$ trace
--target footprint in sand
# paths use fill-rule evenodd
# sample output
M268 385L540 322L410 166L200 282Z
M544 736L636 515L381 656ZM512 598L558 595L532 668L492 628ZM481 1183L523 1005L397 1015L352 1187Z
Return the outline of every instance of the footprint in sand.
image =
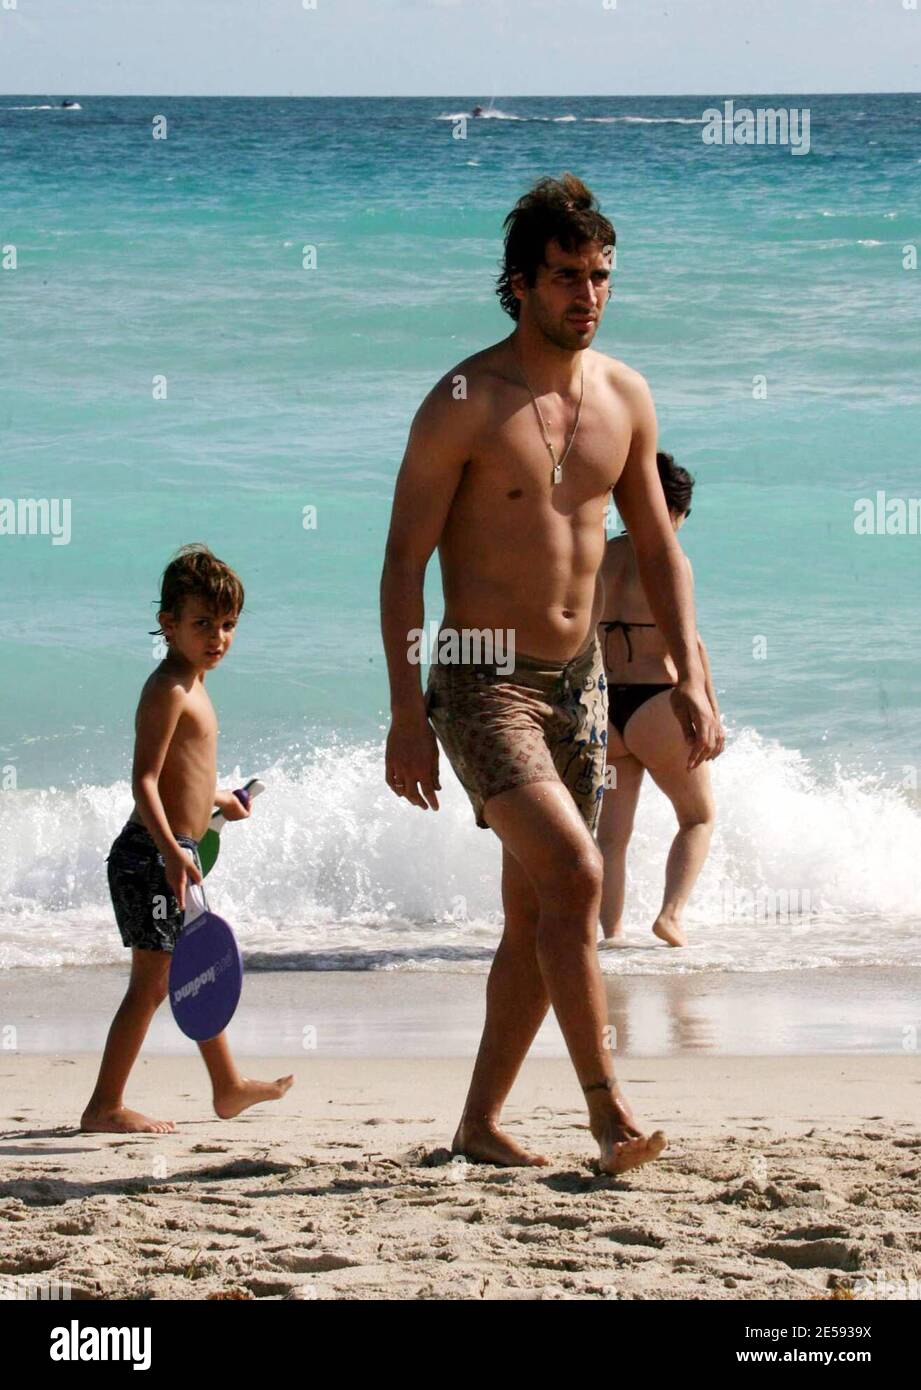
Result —
M620 1244L648 1246L661 1249L665 1247L667 1243L665 1238L645 1228L637 1226L620 1226L599 1233Z
M858 1248L840 1239L818 1239L795 1243L785 1244L780 1241L756 1247L752 1253L757 1257L779 1261L794 1269L823 1268L853 1271L860 1268L860 1253Z

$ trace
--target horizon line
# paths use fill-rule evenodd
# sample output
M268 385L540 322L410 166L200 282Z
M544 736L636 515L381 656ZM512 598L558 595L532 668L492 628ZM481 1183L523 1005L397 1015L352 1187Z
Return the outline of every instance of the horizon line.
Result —
M477 94L449 93L395 94L359 93L243 93L225 92L217 93L148 91L138 92L83 92L72 89L61 89L61 93L76 97L111 99L117 98L134 99L153 97L169 97L187 99L282 100L444 100L457 97L464 98ZM711 91L657 93L635 92L605 93L546 92L538 93L507 93L502 100L558 99L600 100L710 97L720 95ZM921 95L921 90L887 89L859 89L828 91L816 89L810 91L786 92L775 90L743 92L744 96L832 96ZM56 95L46 90L39 92L1 92L0 97L36 97ZM492 96L491 101L500 99Z

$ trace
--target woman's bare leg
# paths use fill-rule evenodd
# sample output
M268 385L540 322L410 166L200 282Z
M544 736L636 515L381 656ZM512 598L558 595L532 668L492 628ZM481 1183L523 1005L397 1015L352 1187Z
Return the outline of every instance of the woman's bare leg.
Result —
M681 923L682 913L708 854L714 826L715 812L708 763L703 764L691 772L687 770L688 747L671 706L670 692L662 692L643 704L626 724L624 742L671 801L678 819L678 831L671 845L666 866L666 880L662 906L652 928L657 936L671 946L684 946L688 942Z
M627 849L631 837L644 769L641 763L627 751L613 727L609 727L606 782L598 831L598 842L604 861L604 876L600 915L604 938L622 941Z

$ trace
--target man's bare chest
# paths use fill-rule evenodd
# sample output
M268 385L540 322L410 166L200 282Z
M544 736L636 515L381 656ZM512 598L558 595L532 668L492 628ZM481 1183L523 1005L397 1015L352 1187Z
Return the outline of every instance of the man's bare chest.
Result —
M497 417L492 426L476 442L468 467L473 483L498 496L542 496L552 491L562 505L578 505L608 493L618 480L629 448L629 430L617 410L593 410L587 418L585 412L573 434L573 412L542 411L547 438L532 404Z

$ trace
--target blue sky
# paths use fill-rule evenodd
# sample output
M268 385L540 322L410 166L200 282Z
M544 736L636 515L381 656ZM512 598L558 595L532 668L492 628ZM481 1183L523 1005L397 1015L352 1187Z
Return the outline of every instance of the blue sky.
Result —
M0 0L0 92L14 94L438 95L723 94L920 90L921 86L921 0L857 0L532 0Z

